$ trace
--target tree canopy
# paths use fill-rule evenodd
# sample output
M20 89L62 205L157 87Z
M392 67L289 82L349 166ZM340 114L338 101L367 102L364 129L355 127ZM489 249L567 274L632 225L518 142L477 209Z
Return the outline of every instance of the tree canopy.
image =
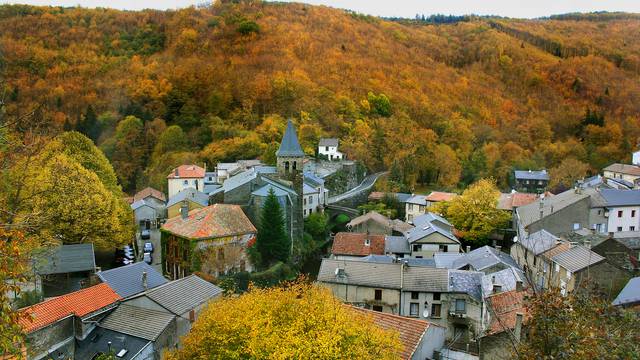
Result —
M370 318L351 310L332 295L329 290L318 286L302 283L295 283L287 286L267 289L252 288L249 292L238 297L227 297L213 302L203 311L190 332L184 339L184 347L169 353L167 359L174 360L201 358L240 359L280 359L396 359L401 346L398 332L381 329L374 324Z

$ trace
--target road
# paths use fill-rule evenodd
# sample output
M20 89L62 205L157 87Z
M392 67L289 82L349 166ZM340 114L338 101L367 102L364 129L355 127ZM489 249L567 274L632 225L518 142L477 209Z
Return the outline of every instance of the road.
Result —
M136 235L138 249L140 249L140 253L138 259L135 261L143 261L143 256L142 252L144 243L149 241L153 244L152 261L152 265L158 272L162 273L161 258L161 237L160 230L151 228L150 231L150 240L141 240L139 231Z
M351 189L344 193L331 197L327 199L328 204L336 203L349 198L358 194L363 191L369 190L375 183L378 179L387 172L381 172L373 174L366 176L361 183L357 186Z

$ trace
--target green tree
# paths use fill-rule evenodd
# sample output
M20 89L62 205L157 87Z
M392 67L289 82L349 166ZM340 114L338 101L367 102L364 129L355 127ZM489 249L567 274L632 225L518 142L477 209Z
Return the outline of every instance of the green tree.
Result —
M367 100L369 104L371 113L383 117L387 117L391 116L392 112L392 108L391 103L388 97L384 94L376 95L370 91L367 96Z
M316 212L309 215L305 220L304 230L316 241L324 241L328 233L328 217L324 213Z
M180 126L176 125L173 125L168 127L161 133L153 150L153 159L157 158L166 153L171 152L176 152L187 151L189 148L189 142L186 135Z
M256 242L257 249L260 254L264 266L268 266L276 262L281 261L286 262L289 258L291 247L291 241L286 231L283 212L278 200L274 192L271 188L266 198L261 212L259 229Z
M77 130L81 133L85 135L93 141L97 141L98 137L100 136L101 128L96 114L93 108L93 106L89 105L85 113L81 118L77 126Z
M393 208L388 208L384 202L368 202L368 203L358 206L358 210L365 214L371 211L374 211L387 217L392 219L397 217L397 209Z
M528 322L528 334L518 348L517 355L518 359L565 359L569 360L588 359L638 359L640 352L640 327L637 326L638 316L636 312L614 307L606 300L588 291L577 291L563 297L558 289L551 289L537 294L529 299L527 306L531 318Z
M135 185L135 181L141 174L144 168L145 159L144 130L143 124L141 120L133 116L128 116L118 123L114 136L103 144L103 149L107 155L111 160L112 164L120 183L125 191L129 191L134 190Z
M505 227L509 220L509 214L497 208L498 201L500 194L493 179L481 179L468 188L459 196L448 202L437 203L429 208L428 210L441 214L448 219L461 234L462 238L468 241L481 245L485 243L491 233Z

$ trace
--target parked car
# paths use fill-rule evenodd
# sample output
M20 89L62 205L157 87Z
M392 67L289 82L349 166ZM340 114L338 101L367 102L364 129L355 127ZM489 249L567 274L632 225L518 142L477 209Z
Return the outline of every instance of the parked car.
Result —
M150 231L148 230L142 230L141 233L141 239L145 240L149 240L150 238Z
M152 256L150 252L145 252L143 258L144 262L146 262L148 264L152 264Z
M153 251L153 244L150 242L145 242L144 244L144 248L143 248L145 253L149 252L150 253L154 252Z

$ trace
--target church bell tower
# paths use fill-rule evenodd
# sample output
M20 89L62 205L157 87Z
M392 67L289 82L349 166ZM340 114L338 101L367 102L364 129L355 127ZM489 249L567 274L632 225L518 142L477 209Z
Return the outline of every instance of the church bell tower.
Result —
M296 130L290 118L287 125L282 141L279 148L276 153L278 176L283 180L290 182L293 189L297 195L296 199L292 199L292 213L291 224L292 242L300 241L302 239L304 222L303 217L303 167L304 153L298 141Z

